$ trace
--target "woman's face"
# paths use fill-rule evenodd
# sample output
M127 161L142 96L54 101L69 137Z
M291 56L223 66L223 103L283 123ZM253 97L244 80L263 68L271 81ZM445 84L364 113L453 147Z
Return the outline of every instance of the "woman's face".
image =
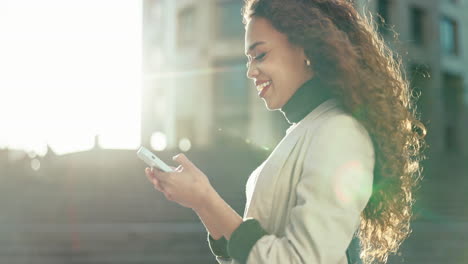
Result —
M253 17L246 26L245 39L245 52L249 62L248 64L247 77L254 80L259 96L265 101L266 107L270 110L274 110L282 108L300 86L308 80L312 78L313 74L309 66L306 65L306 58L303 48L292 44L288 40L286 35L277 31L267 19L259 17Z

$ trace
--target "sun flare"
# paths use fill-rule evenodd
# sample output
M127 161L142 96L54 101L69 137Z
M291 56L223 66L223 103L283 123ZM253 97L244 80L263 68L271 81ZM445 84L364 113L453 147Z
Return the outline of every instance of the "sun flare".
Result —
M0 81L0 148L22 149L42 153L48 144L56 154L62 154L90 149L94 146L95 136L99 135L101 148L112 148L136 149L140 143L141 49L141 1L105 0L96 1L90 0L75 1L53 0L36 1L32 0L17 0L13 1L0 1Z

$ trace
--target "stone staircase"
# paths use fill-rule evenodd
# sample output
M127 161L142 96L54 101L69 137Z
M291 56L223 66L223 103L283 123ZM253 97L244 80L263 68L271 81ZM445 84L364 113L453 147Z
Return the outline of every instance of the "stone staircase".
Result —
M468 263L468 197L467 193L468 187L468 157L464 158L460 157L455 154L448 154L441 157L435 163L435 159L431 160L427 166L426 175L422 182L421 187L417 194L417 201L415 205L414 212L415 219L412 224L413 231L409 238L403 243L401 250L401 256L394 256L390 258L390 264L403 263L420 263L431 264L433 263L464 264Z
M99 151L95 153L82 153L43 161L39 172L34 172L22 163L0 166L0 264L17 264L118 263L216 263L206 243L206 231L193 211L168 201L149 185L143 174L144 164L135 158L133 151ZM412 235L403 243L399 255L391 256L388 263L430 264L435 263L468 264L468 194L468 164L459 158L447 156L432 168L426 169L427 174L418 193ZM193 154L193 161L200 165L210 177L210 181L224 199L239 213L243 213L244 199L244 186L248 176L260 159L248 157L237 163L224 164L219 160L237 160L232 153L217 159L212 155ZM236 166L248 162L252 163L247 166ZM167 161L172 153L165 153ZM197 161L196 157L204 158Z
M216 263L208 247L206 240L206 233L204 227L199 223L185 222L187 223L168 223L84 224L6 224L0 225L0 263L16 264L37 263L35 264L95 263Z
M443 222L416 222L412 224L413 231L409 238L402 245L399 255L390 257L388 264L407 263L416 264L420 263L429 264L438 264L442 263L453 264L464 264L468 263L468 222L464 221L457 222L453 221L447 221Z

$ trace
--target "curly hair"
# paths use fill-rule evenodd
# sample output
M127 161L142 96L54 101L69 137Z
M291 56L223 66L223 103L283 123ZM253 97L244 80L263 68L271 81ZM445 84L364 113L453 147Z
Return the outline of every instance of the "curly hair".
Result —
M368 131L373 143L375 151L374 183L372 195L361 216L359 235L362 250L361 257L364 263L386 263L390 253L396 253L401 244L411 232L410 223L414 200L413 193L421 178L422 170L420 163L424 158L423 151L426 146L425 139L426 129L419 119L415 104L416 97L412 95L400 56L389 48L377 31L371 14L360 15L349 0L245 0L242 12L245 26L253 16L265 18L270 21L274 28L288 37L289 42L304 48L305 55L312 60L312 70L329 86L333 94L341 103L345 110L361 122Z

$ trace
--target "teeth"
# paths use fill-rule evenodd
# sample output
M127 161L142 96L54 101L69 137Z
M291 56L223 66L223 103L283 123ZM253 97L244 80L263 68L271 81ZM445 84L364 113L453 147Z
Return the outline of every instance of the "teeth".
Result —
M271 81L267 81L267 82L261 84L257 86L256 85L257 91L261 92L259 91L261 91L267 86L271 84Z

